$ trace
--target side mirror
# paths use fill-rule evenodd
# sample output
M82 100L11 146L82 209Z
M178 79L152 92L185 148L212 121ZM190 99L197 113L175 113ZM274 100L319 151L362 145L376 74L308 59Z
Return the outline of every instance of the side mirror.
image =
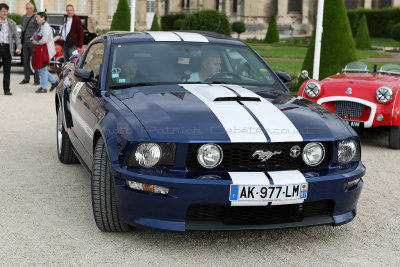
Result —
M75 75L76 76L80 78L85 81L92 81L93 78L94 80L94 74L92 70L88 70L80 68L76 68L74 73Z
M276 72L277 76L280 78L283 83L287 83L291 81L292 80L289 74L285 72L278 72L280 71Z
M301 72L301 76L303 79L307 79L310 80L310 77L308 75L308 71L306 70L302 70Z

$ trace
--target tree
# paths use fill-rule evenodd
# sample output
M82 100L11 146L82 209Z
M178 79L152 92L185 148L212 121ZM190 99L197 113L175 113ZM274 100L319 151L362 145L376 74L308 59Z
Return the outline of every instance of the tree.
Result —
M235 21L237 22L233 22L231 27L233 32L236 32L238 35L238 39L240 39L240 34L246 31L246 27L244 23L245 22L239 21Z
M275 15L274 14L271 18L266 35L265 39L263 40L267 43L276 43L280 41L279 37L279 33L278 29Z
M343 0L331 0L325 2L324 8L323 29L321 48L320 66L319 79L321 80L340 71L346 64L353 61L357 61L357 57L355 45L345 7ZM315 29L304 61L302 69L308 71L310 77L312 77L313 71L315 40Z
M113 19L111 25L110 31L130 31L130 26L131 18L130 9L128 4L128 0L119 0L117 8L115 13L114 14Z
M363 14L361 20L360 24L357 30L356 37L355 35L356 48L359 49L371 49L371 42L369 34L367 22L365 14Z
M37 8L34 0L30 0L30 3L32 3L34 7L34 13L38 12L37 11Z
M219 12L216 10L200 10L200 11L189 13L185 18L184 25L184 29L189 30L194 30L209 31L229 35L231 31L230 24L227 17L224 13Z
M160 27L158 22L157 17L158 16L154 15L152 23L150 30L151 31L160 31Z

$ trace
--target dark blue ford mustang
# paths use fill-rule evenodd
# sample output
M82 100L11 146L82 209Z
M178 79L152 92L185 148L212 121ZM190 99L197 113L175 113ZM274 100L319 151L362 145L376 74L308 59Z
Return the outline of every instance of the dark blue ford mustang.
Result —
M77 62L66 64L61 73L56 95L58 156L62 163L80 162L91 175L93 213L97 226L103 231L128 231L131 225L171 231L183 231L190 229L264 229L326 224L339 225L351 221L356 215L356 207L363 183L365 168L361 162L360 142L354 131L337 116L321 106L300 97L291 95L281 80L285 75L273 72L260 56L242 42L207 33L181 32L150 32L146 33L110 33L94 39Z

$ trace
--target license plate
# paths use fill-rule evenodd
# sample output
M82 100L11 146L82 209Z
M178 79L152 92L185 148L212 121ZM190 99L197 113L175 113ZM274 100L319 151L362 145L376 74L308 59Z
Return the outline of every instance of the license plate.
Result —
M231 185L230 190L230 201L248 201L269 202L282 201L295 200L306 199L308 187L307 183L303 184L279 185L267 185L269 186L261 185Z
M346 120L347 123L352 127L364 128L364 122L356 121L352 121Z

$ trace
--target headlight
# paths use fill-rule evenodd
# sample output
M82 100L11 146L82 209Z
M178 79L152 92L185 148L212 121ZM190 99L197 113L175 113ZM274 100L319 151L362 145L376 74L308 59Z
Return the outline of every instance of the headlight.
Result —
M223 157L223 153L221 147L215 144L204 144L198 149L197 158L198 161L201 166L208 169L214 168L218 166L221 162Z
M306 164L310 166L315 166L319 164L323 161L325 155L325 151L324 147L321 143L315 142L311 142L306 145L303 150L303 159Z
M138 164L144 167L150 168L157 164L161 157L162 152L160 147L158 144L154 143L141 143L137 148L135 152L135 158Z
M346 140L339 142L338 151L338 161L341 163L347 163L351 161L358 160L359 160L359 154L358 144L356 140Z
M377 101L381 103L385 103L389 102L392 98L393 94L392 90L390 88L383 86L379 88L378 88L376 92L376 97Z
M308 82L305 87L305 92L308 97L313 98L317 97L321 92L321 87L319 83L311 81L312 82Z

